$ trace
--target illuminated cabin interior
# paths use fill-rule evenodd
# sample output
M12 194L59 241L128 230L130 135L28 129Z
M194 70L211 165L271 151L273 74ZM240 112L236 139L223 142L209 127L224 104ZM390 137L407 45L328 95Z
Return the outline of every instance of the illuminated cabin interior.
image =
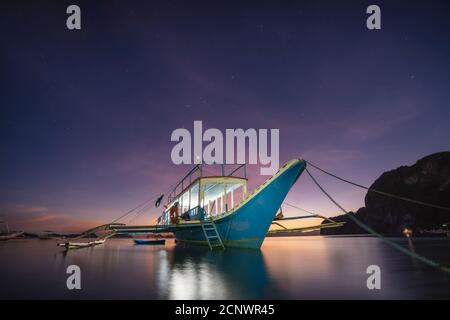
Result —
M205 218L215 218L231 210L246 198L247 190L247 182L245 165L241 165L234 170L229 174L225 176L225 169L222 164L222 175L217 175L203 176L202 165L197 165L177 184L169 195L165 210L163 214L158 220L158 224L163 225L171 224L170 217L171 210L176 211L178 216L184 221L197 220L201 220ZM245 174L239 177L236 173L242 168Z

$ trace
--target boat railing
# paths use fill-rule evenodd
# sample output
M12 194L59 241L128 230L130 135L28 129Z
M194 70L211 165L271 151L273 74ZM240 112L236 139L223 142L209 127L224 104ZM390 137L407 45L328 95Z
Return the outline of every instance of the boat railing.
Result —
M190 209L184 212L181 216L184 220L204 220L205 218L205 212L204 208L200 207L201 206L197 206L195 207Z
M188 172L173 188L170 192L168 196L168 200L169 204L173 199L175 199L179 193L183 191L185 187L189 186L195 179L202 176L202 168L200 164L198 164Z
M189 186L197 179L203 177L204 170L201 164L198 164L188 172L172 189L168 195L167 199L168 203L170 203L177 198L178 195L182 192ZM245 163L239 165L235 168L228 174L226 172L226 164L220 164L221 170L221 176L228 177L240 177L247 178L246 165ZM241 170L244 171L242 175L235 174Z
M246 178L247 178L246 166L245 162L244 164L242 164L235 168L232 172L227 175L228 177L232 176L241 169L243 169L243 177Z

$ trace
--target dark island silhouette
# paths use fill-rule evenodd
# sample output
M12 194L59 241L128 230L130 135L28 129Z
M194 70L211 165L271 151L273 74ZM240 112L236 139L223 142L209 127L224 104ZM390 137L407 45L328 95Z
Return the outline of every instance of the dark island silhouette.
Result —
M414 236L449 235L448 228L450 220L450 212L443 210L420 205L388 197L368 191L365 197L365 206L349 214L354 214L363 222L378 232L387 235L402 235L405 229L411 230ZM411 166L402 166L396 169L385 172L372 184L370 188L408 198L445 207L450 207L450 152L440 152L424 157ZM367 232L358 226L345 215L333 216L332 220L340 222L346 222L344 226L339 228L321 229L321 235L341 235L366 234Z

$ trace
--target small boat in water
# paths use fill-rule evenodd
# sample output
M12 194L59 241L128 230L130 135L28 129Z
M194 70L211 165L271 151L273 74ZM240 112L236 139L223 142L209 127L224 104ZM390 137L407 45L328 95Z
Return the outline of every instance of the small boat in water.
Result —
M134 243L137 245L164 245L165 243L165 239L134 239Z
M70 249L82 248L95 246L98 245L105 243L106 240L104 239L99 239L101 240L97 240L86 242L73 242L59 243L58 246L63 247Z
M22 231L10 231L8 223L5 221L0 221L0 224L5 224L6 228L6 232L1 232L0 230L0 241L3 241L13 239L18 237L24 234L24 232Z
M20 231L18 232L12 232L4 233L0 233L0 240L4 241L7 240L13 239L18 237L24 234L24 232Z
M81 248L90 247L98 245L103 244L105 243L107 239L115 235L115 231L110 231L103 235L98 237L94 240L85 242L74 242L74 241L85 238L87 236L88 236L95 231L104 230L105 226L101 226L94 228L87 231L83 233L77 237L71 239L72 241L61 243L56 244L61 247L64 247L68 249L74 249Z

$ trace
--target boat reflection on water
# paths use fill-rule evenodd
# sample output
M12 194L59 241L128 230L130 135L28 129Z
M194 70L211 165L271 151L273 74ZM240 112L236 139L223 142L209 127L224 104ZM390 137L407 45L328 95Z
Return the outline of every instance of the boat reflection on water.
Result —
M196 300L207 299L254 299L273 296L277 294L270 285L270 277L267 272L264 256L260 250L244 249L231 249L210 251L208 247L202 246L188 246L176 245L173 240L167 240L165 246L140 246L128 245L122 240L112 239L104 245L85 249L62 251L57 254L55 262L61 266L73 264L79 264L83 272L83 283L94 283L99 287L103 287L102 299L106 296L113 298L162 299L192 299ZM86 285L80 294L83 298L98 298L96 291ZM122 284L124 275L126 275L126 291L120 292L118 282Z
M258 250L230 249L223 251L210 251L200 247L188 247L174 246L172 250L160 252L161 259L159 268L158 281L160 292L164 294L160 298L169 299L235 299L253 297L260 297L269 286L269 278L262 252Z
M231 299L414 299L418 298L437 299L450 298L450 277L441 271L427 267L408 256L400 255L377 238L367 237L272 237L266 239L261 250L231 249L210 251L208 247L197 246L185 247L175 245L174 239L167 239L165 246L135 246L131 239L112 239L99 246L65 251L56 245L58 240L43 241L34 239L11 240L0 244L0 259L2 263L0 270L0 299ZM403 246L414 245L414 250L420 254L424 254L446 265L450 264L450 239L419 239L405 237L392 239ZM81 270L81 290L68 290L65 282L68 278L67 269L69 265L78 265ZM381 290L369 290L367 286L367 267L376 264L381 270Z

